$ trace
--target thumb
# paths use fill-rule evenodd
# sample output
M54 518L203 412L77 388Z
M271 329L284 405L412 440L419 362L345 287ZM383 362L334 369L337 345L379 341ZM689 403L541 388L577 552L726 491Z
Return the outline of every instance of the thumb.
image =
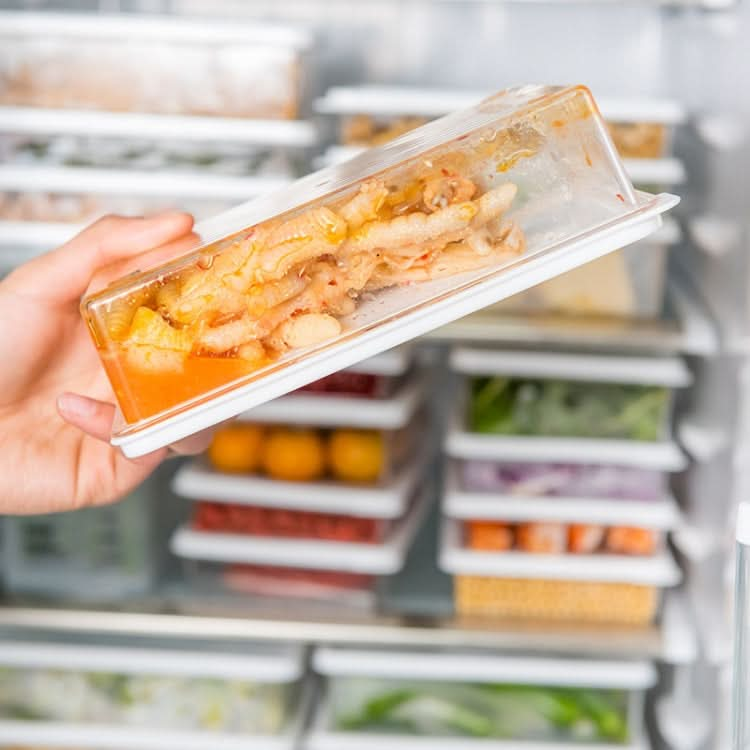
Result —
M147 251L186 235L192 230L193 220L189 214L178 212L168 212L147 218L129 218L111 215L98 220L61 247L26 264L6 278L7 284L17 286L26 293L42 293L47 302L64 303L76 301L83 295L96 271L115 262Z

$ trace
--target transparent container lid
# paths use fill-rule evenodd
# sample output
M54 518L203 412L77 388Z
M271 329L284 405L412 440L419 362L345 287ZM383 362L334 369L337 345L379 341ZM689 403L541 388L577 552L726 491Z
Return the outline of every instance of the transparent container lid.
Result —
M678 201L673 196L650 196L634 192L589 91L583 87L559 88L528 86L505 91L470 109L443 118L343 164L306 177L286 189L237 208L199 226L191 252L149 271L130 275L82 302L82 309L125 418L112 439L129 457L144 454L431 330L641 238L660 228L662 214Z

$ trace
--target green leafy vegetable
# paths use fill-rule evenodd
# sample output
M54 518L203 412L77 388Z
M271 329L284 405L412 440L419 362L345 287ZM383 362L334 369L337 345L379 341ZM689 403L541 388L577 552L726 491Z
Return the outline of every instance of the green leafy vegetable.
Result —
M494 377L473 379L469 417L470 428L479 433L514 435L540 435L566 437L599 437L654 441L658 439L668 414L670 392L664 388L647 386L569 382L550 380L531 380Z

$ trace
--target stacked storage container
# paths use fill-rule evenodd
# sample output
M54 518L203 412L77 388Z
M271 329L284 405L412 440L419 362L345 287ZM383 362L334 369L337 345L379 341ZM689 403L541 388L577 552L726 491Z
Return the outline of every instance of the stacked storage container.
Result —
M441 567L454 576L454 601L458 614L646 624L658 613L661 591L680 582L679 571L665 543L665 533L676 527L680 517L669 491L667 473L685 468L685 458L671 437L672 390L689 385L690 376L682 361L676 358L651 358L458 348L452 352L451 366L463 378L444 446L451 463L445 486Z
M300 647L188 641L166 643L153 639L106 639L79 641L59 637L44 641L23 641L5 637L0 647L0 744L33 746L160 750L167 747L201 750L208 747L234 748L255 747L270 750L294 750L309 701L304 688L304 653Z
M2 270L6 270L35 252L46 250L68 239L82 226L104 213L139 214L176 206L203 218L289 183L306 165L309 150L318 140L312 122L296 119L305 112L306 86L301 72L312 42L308 34L292 27L245 23L232 24L131 16L4 13L0 18L0 234L2 238Z
M425 500L418 491L427 456L423 439L426 422L422 406L426 388L425 373L413 365L411 349L397 349L246 413L234 424L217 432L207 456L183 467L174 478L174 491L195 501L190 523L179 529L172 540L172 551L189 562L189 571L214 588L217 574L226 589L262 595L373 604L377 577L396 573L403 565L408 546L425 512Z
M385 744L402 749L432 747L461 750L474 746L496 750L527 747L542 748L647 748L643 723L644 692L656 682L656 671L651 663L640 661L610 661L508 656L475 652L366 650L318 648L313 655L313 669L325 678L324 700L304 743L307 750L349 750L379 748Z

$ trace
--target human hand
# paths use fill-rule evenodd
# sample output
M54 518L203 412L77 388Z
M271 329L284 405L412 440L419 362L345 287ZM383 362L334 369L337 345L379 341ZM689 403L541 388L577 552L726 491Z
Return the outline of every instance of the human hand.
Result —
M0 492L0 513L34 513L67 510L110 502L132 490L169 454L166 448L132 461L108 443L115 411L113 393L79 311L79 301L95 276L133 260L137 254L190 237L193 221L187 213L167 213L152 218L134 219L112 216L99 220L63 246L20 267L0 282L0 362ZM193 453L207 448L207 435L198 435L172 447L176 453Z

